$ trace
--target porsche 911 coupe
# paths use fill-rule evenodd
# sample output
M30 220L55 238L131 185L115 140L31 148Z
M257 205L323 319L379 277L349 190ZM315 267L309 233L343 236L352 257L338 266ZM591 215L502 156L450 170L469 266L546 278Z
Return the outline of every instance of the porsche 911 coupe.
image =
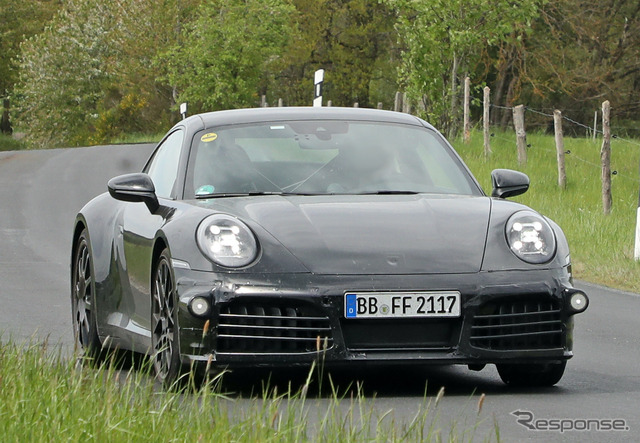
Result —
M74 333L78 346L94 357L113 347L150 355L157 378L167 386L175 382L187 367L215 370L223 368L302 366L321 358L327 366L353 365L464 364L474 371L494 363L503 381L511 385L551 386L559 381L572 354L574 315L587 309L587 294L573 287L569 249L564 234L554 222L526 206L504 199L527 191L530 181L525 174L505 169L492 171L493 194L487 196L448 141L427 122L408 114L352 108L266 108L214 112L192 116L176 124L160 142L141 173L123 175L109 180L108 191L89 202L78 214L72 231L71 296Z

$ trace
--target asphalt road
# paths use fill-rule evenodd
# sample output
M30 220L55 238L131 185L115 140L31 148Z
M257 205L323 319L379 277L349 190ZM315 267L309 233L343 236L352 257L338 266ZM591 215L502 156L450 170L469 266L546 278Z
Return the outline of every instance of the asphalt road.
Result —
M580 283L590 296L591 306L576 321L574 358L570 361L563 379L556 387L536 390L511 390L501 383L494 368L489 366L480 372L472 372L463 367L381 369L362 373L346 372L335 374L335 383L344 388L355 378L362 381L368 407L373 408L373 417L387 416L384 421L409 422L425 402L425 384L432 409L439 389L444 385L445 395L430 416L437 418L435 428L446 438L452 425L465 439L483 440L489 436L495 442L494 422L498 425L501 441L640 441L640 296ZM72 348L72 338L69 293L69 266L71 231L75 214L84 203L105 190L107 180L116 175L140 170L151 150L152 145L122 145L86 148L0 153L0 331L3 340L27 341L48 339L50 344L59 344L67 353ZM535 420L565 420L561 422L537 422L542 426L584 427L585 421L569 422L570 419L622 419L627 431L594 431L596 423L590 422L591 431L572 430L560 431L531 430L517 423L512 411L530 411ZM256 374L230 376L228 389L243 393L260 388L261 378ZM309 403L311 419L325 410L329 401L325 396L315 396ZM486 394L481 413L477 414L477 404L482 393ZM278 374L282 381L290 376Z

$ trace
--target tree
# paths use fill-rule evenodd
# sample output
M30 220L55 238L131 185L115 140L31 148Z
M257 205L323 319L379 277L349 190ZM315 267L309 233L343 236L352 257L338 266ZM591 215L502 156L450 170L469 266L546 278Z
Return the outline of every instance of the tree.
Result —
M167 69L165 64L158 62L160 54L168 48L180 43L183 25L192 21L202 0L165 0L161 2L134 0L120 0L116 11L117 21L116 26L110 33L110 39L118 45L117 56L106 62L116 81L105 90L103 99L98 105L98 117L89 143L103 143L124 133L154 133L163 132L180 118L174 109L177 98L177 91L166 81Z
M19 64L21 76L14 95L19 98L18 119L21 126L29 128L28 139L35 147L53 147L65 144L77 145L85 141L97 117L97 107L102 98L102 91L115 81L113 73L107 69L106 61L114 58L118 49L115 43L110 41L109 34L115 26L114 5L112 1L96 2L88 0L71 0L54 18L44 32L29 39L23 44Z
M152 64L161 49L175 43L180 33L178 25L188 15L189 5L197 4L197 0L167 0L163 2L147 2L139 0L69 0L42 33L32 37L22 44L19 60L20 75L15 90L17 123L24 128L28 128L27 139L33 147L50 147L102 143L122 133L137 132L155 132L171 123L170 107L173 99L169 86L157 78L163 69Z
M517 29L527 29L530 21L537 16L540 0L522 0L515 2L508 0L389 0L390 4L397 8L399 12L397 28L403 45L402 62L399 72L401 81L405 86L409 97L420 105L419 113L452 136L457 132L459 125L459 112L458 100L462 76L472 75L480 65L483 54L511 38ZM479 75L476 82L480 82L485 78Z
M326 71L324 97L335 105L350 106L357 100L361 106L370 106L385 99L389 102L396 88L395 62L397 58L394 49L396 38L394 27L395 19L393 10L383 3L366 0L294 0L296 10L293 18L295 22L295 33L284 53L280 67L275 76L276 80L273 87L277 95L285 96L285 101L290 104L308 105L313 97L313 73L321 67Z
M0 100L3 104L2 120L0 124L0 131L4 133L11 133L12 129L9 120L9 97L18 78L18 70L14 61L19 52L20 43L26 38L30 37L41 31L59 7L61 2L52 0L28 1L0 0Z
M563 0L546 4L539 19L534 23L532 38L526 43L527 61L523 75L526 88L526 99L533 106L550 105L571 110L573 117L588 121L606 98L615 104L612 110L618 118L638 118L640 103L637 98L637 92L640 85L640 3L634 0L603 0L596 2L577 0Z
M213 110L255 106L258 102L259 92L267 88L271 67L277 63L291 34L290 17L294 7L286 0L207 0L201 6L194 21L184 26L181 41L176 43L170 50L160 55L158 62L167 68L167 81L176 89L179 100L189 102L193 110Z

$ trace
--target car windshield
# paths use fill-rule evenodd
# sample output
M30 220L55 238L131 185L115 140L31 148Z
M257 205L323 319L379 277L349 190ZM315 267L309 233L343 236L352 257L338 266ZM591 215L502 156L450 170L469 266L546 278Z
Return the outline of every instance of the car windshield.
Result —
M376 122L307 120L228 126L201 131L194 136L185 192L185 196L193 195L197 198L209 198L240 195L277 194L326 195L331 194L406 194L421 193L477 195L481 192L467 171L439 134L427 128L417 126Z

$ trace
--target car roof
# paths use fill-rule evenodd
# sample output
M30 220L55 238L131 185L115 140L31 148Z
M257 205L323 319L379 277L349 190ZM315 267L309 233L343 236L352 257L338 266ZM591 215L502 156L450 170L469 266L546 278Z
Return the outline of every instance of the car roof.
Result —
M275 107L271 108L253 108L219 111L205 113L193 115L177 125L194 126L199 126L203 129L224 125L235 124L255 123L269 121L312 120L335 120L368 121L387 123L398 123L426 127L433 129L431 125L420 119L409 114L375 109L336 107Z

